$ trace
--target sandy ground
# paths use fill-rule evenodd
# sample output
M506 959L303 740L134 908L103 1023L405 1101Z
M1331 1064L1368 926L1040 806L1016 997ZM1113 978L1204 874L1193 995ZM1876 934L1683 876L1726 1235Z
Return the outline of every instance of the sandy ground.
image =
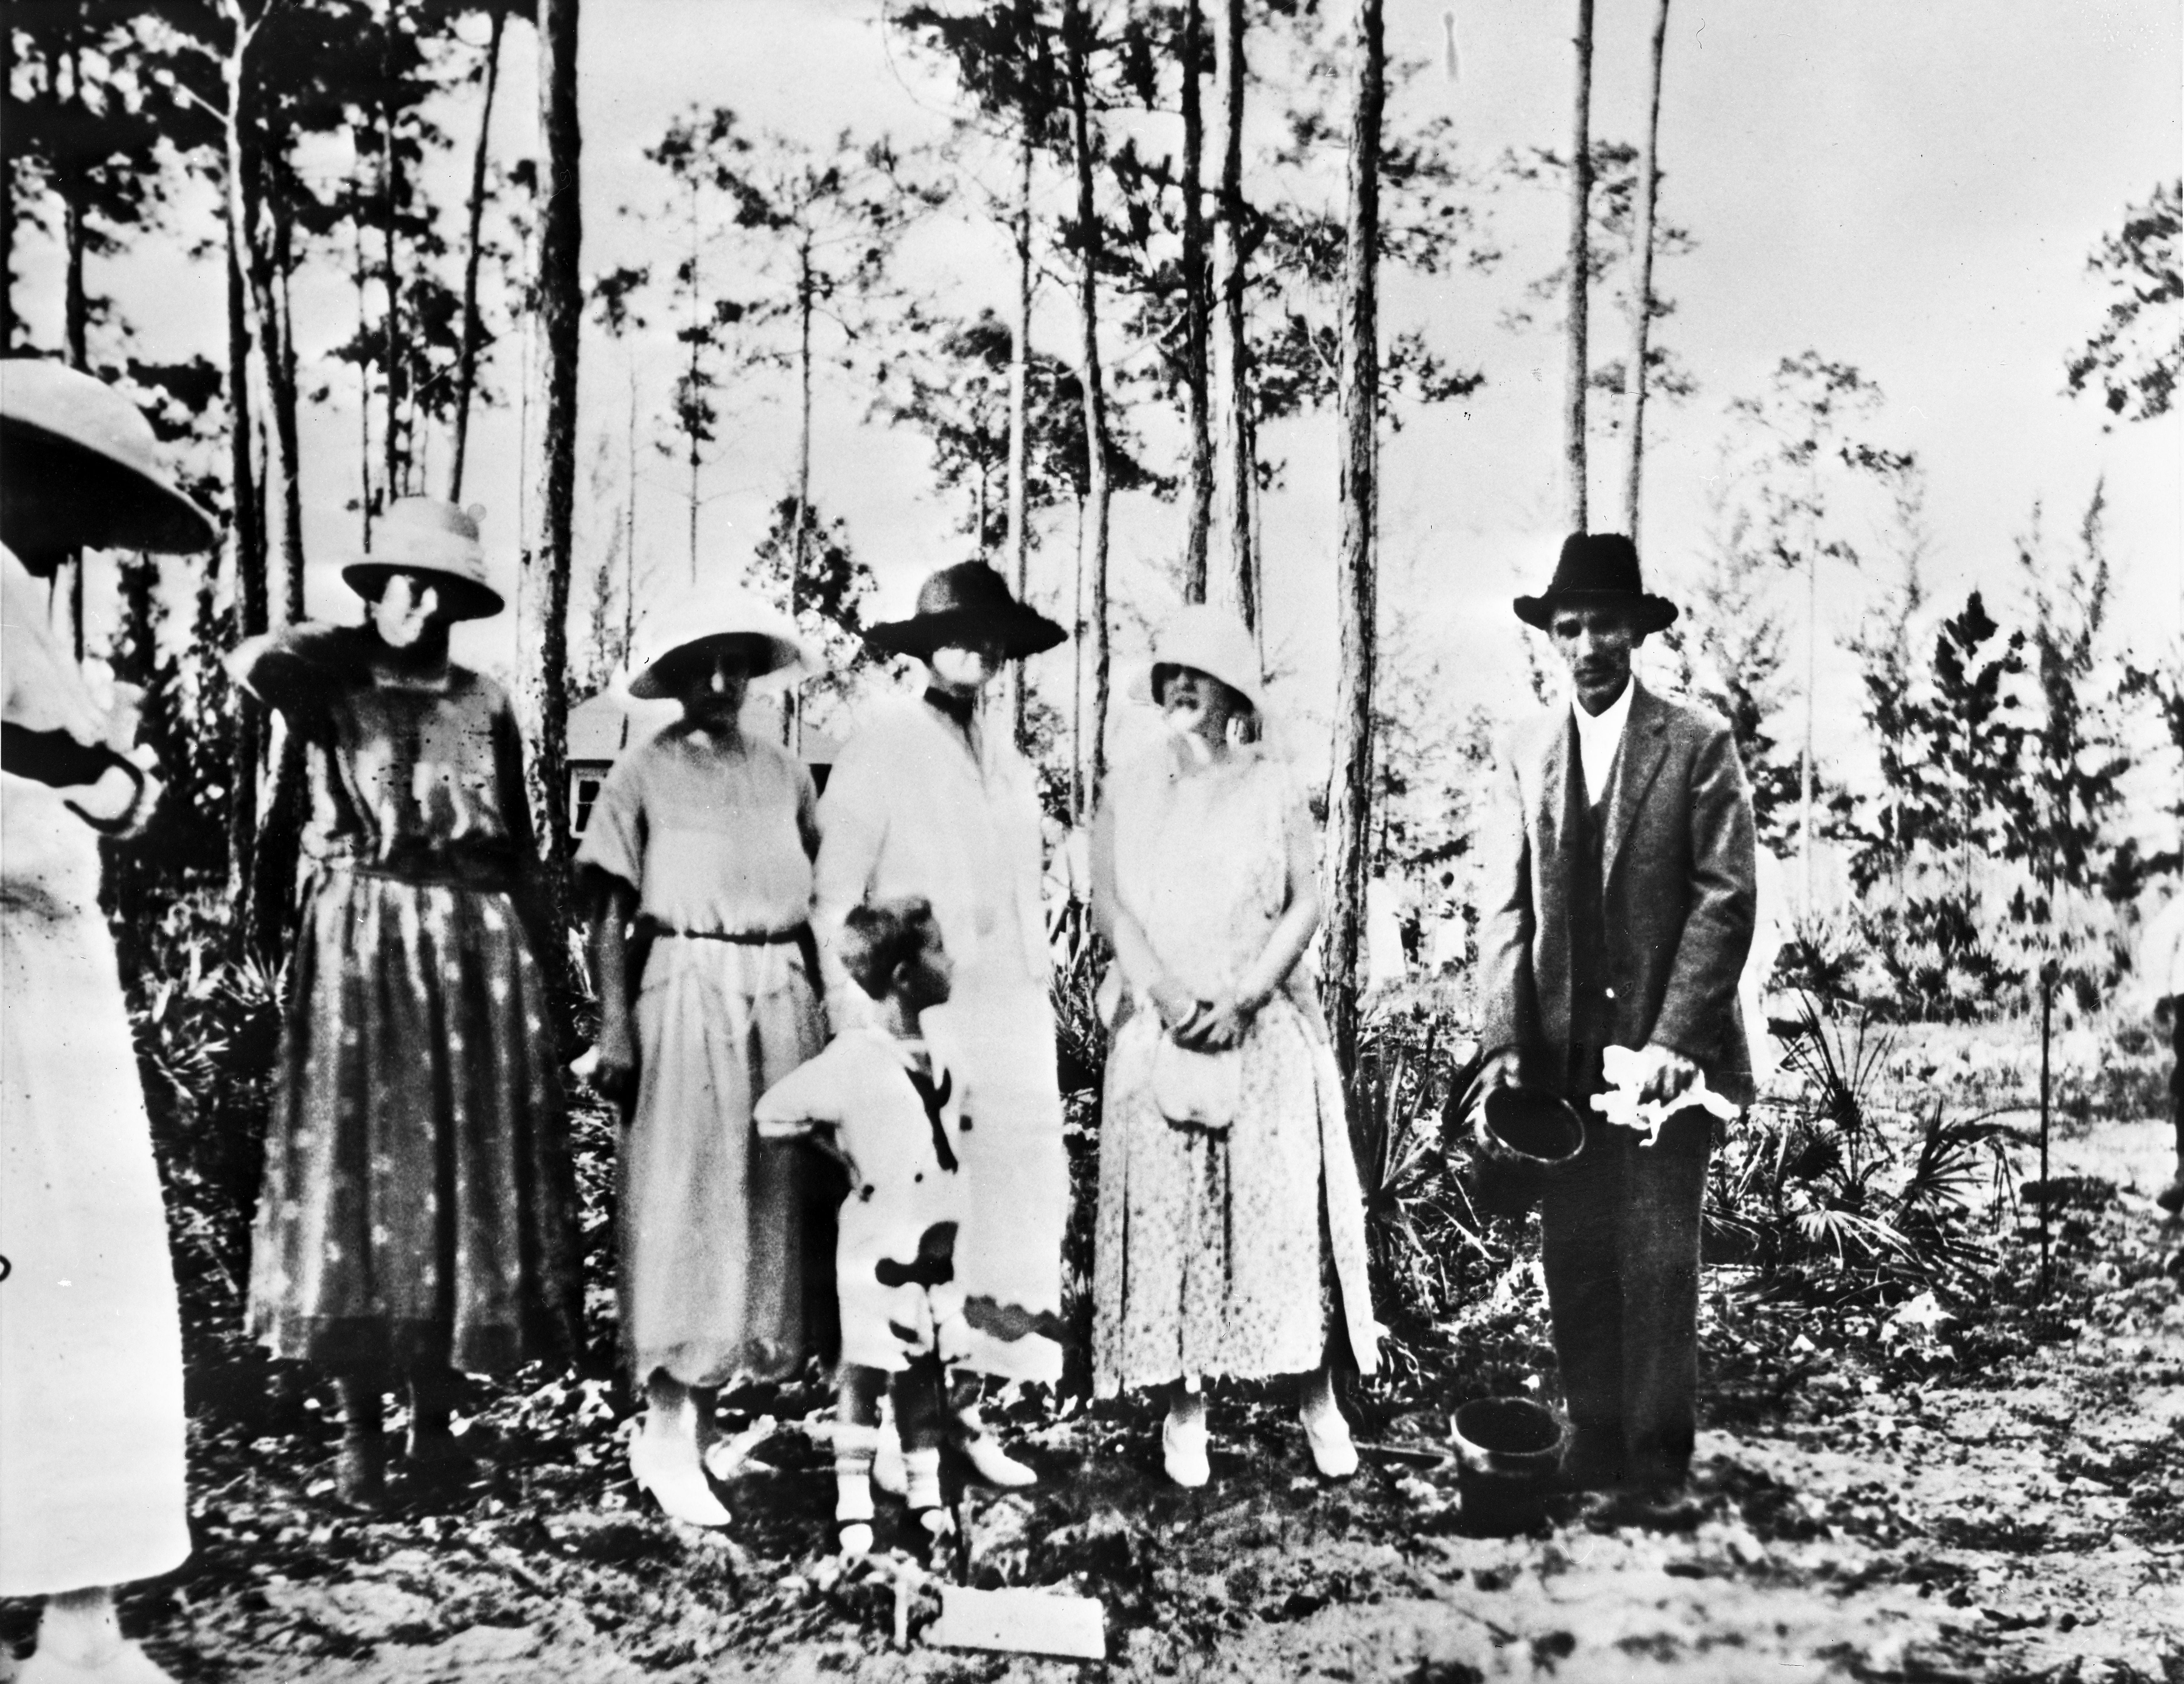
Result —
M200 1555L173 1585L133 1598L128 1617L180 1677L237 1681L466 1681L1323 1680L1455 1684L1479 1680L2184 1680L2184 1226L2163 1221L2150 1197L2167 1172L2164 1130L2103 1123L2058 1148L2057 1175L2086 1177L2063 1225L2075 1333L1924 1383L1888 1382L1860 1355L1820 1350L1709 1275L1708 1360L1788 1342L1772 1404L1713 1403L1697 1457L1703 1519L1688 1533L1609 1530L1575 1510L1529 1538L1466 1536L1450 1470L1424 1465L1446 1422L1430 1405L1375 1424L1381 1440L1412 1448L1336 1487L1316 1480L1286 1412L1262 1398L1217 1401L1214 1481L1187 1494L1159 1477L1152 1418L1142 1407L1048 1420L1031 1435L1045 1481L1034 1497L972 1494L970 1572L982 1581L1076 1588L1102 1603L1110 1660L1085 1665L894 1645L894 1592L872 1577L833 1578L820 1555L830 1493L817 1448L795 1430L777 1436L732 1492L738 1520L729 1540L676 1530L635 1505L600 1387L549 1387L505 1432L489 1493L453 1509L366 1524L337 1517L325 1503L326 1431L258 1440L199 1500ZM29 1610L15 1609L6 1634L27 1636Z

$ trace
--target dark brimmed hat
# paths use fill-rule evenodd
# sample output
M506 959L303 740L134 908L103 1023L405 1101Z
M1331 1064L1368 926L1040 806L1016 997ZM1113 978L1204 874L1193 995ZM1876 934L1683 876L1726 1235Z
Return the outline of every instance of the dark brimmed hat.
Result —
M1677 606L1644 590L1637 551L1630 537L1618 534L1573 534L1564 541L1552 581L1542 595L1517 597L1513 606L1518 618L1535 628L1546 630L1557 609L1574 605L1615 605L1628 609L1638 630L1648 633L1665 628L1679 617Z
M346 583L368 600L376 600L391 572L400 571L429 575L449 620L490 618L505 607L502 595L490 585L478 526L485 512L482 504L465 508L436 499L413 496L392 501L381 519L374 549L352 560L342 571Z
M866 642L882 652L928 659L934 650L950 644L969 646L989 639L1000 645L1005 659L1021 659L1051 649L1067 639L1063 627L1016 599L999 572L980 562L967 562L935 572L922 586L912 617L874 626L866 633Z
M217 531L212 519L181 491L156 460L154 434L143 415L126 397L90 375L47 358L8 358L0 361L0 451L9 461L8 480L33 475L69 492L69 536L86 547L170 553L209 548Z

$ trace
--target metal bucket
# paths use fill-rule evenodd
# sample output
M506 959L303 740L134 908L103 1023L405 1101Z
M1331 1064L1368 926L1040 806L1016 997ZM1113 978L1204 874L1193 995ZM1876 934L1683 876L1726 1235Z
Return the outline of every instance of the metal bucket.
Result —
M1529 1530L1543 1520L1546 1501L1556 1487L1564 1438L1563 1426L1552 1412L1527 1398L1500 1398L1478 1400L1461 1406L1455 1414L1452 1436L1457 1459L1461 1507L1467 1531L1505 1535Z
M1490 1215L1521 1216L1537 1201L1552 1171L1577 1156L1584 1143L1584 1126L1575 1109L1562 1099L1537 1089L1504 1086L1491 1091L1482 1103L1473 1133L1474 1156L1470 1192L1475 1205Z

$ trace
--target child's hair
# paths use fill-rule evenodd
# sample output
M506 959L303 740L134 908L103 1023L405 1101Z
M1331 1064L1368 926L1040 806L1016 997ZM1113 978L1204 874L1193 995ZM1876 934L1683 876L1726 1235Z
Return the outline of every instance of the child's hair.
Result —
M843 930L842 954L844 967L861 988L875 1000L884 997L900 966L942 948L941 936L928 901L922 897L909 897L880 903L859 904L847 914Z

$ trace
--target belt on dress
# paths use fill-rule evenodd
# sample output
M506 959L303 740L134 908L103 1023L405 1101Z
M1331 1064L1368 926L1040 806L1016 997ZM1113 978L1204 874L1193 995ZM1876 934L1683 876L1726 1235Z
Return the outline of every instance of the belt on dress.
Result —
M819 986L821 975L816 939L807 922L784 930L767 931L690 931L676 928L641 914L635 923L636 939L630 972L634 989L653 942L660 938L719 942L736 946L760 947L794 945L802 960L807 981L815 988Z
M686 930L671 927L649 917L638 920L639 927L651 936L694 940L717 941L737 945L756 946L800 944L811 938L810 925L802 924L786 930L769 931L734 931Z

